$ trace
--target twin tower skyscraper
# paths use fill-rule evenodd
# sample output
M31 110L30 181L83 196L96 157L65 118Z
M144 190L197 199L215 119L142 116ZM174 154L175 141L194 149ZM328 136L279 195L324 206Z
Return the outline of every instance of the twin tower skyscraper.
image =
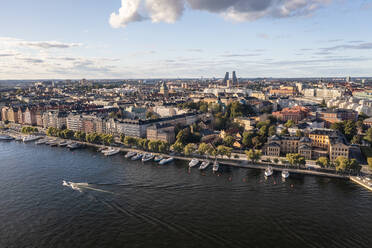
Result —
M223 84L227 86L228 87L234 86L238 85L238 80L236 74L236 73L234 70L232 73L232 80L230 80L229 73L230 72L226 72L223 82Z

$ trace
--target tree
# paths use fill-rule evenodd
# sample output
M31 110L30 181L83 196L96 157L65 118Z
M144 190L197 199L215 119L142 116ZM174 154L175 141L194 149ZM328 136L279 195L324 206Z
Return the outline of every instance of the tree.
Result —
M232 149L232 148L221 145L219 146L218 146L216 151L216 155L226 156L230 158L231 157Z
M346 171L347 167L348 169L349 164L349 160L345 157L340 156L338 157L337 157L335 161L335 165L336 171L340 171L342 172Z
M320 157L316 162L316 164L322 167L322 168L326 168L330 166L330 162L328 158L324 157Z
M356 135L352 138L351 143L354 144L361 144L362 138L362 136L358 135Z
M296 166L300 167L301 165L305 165L306 163L305 157L304 157L297 153L289 153L285 155L287 156L286 157L288 161L292 166Z
M184 148L184 153L186 156L190 156L192 154L196 151L196 145L192 143L187 144Z
M245 151L245 152L248 159L251 160L252 163L254 163L258 161L261 157L262 156L261 151L257 151L253 149L249 149L251 150Z
M252 144L254 148L258 148L262 146L262 144L260 139L257 135L256 137L253 137L252 140Z
M372 157L370 157L366 160L368 161L369 169L370 170L372 170Z
M350 120L345 123L344 124L344 133L346 137L349 141L357 134L357 131L356 126L354 121Z
M128 146L133 146L137 145L137 141L134 137L126 136L125 136L124 140L124 144Z
M284 125L285 127L290 128L294 126L295 126L295 122L292 120L288 120Z
M298 130L296 132L296 136L299 137L303 137L304 135L304 133L302 131Z
M270 137L276 134L276 126L275 125L271 125L269 128L268 132L268 136Z
M235 141L234 137L233 137L229 135L225 137L223 141L224 145L229 146L227 147L232 147Z
M178 153L182 153L184 149L184 145L180 142L176 141L178 142L176 142L171 146L171 150L172 150Z
M368 142L372 144L372 128L369 128L367 131L366 135L364 139L368 141Z
M159 141L158 150L160 153L164 153L168 151L169 149L169 145L168 143L163 141Z
M274 158L273 161L276 165L277 164L279 163L279 159L278 158Z
M325 99L323 99L320 105L320 107L327 107L327 105Z
M255 135L251 132L244 132L243 135L242 144L246 147L251 148L252 146L252 139L254 136Z
M201 143L198 148L198 151L200 155L211 155L213 153L214 149L212 145L211 144Z
M288 129L286 128L282 130L280 134L280 135L285 136L289 134Z

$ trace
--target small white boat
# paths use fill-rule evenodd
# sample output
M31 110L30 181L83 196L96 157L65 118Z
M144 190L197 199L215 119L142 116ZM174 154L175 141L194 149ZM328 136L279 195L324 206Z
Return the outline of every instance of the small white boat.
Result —
M109 148L101 150L101 153L105 154L106 153L110 152L114 150L114 148L110 147Z
M58 141L51 141L53 142L49 142L49 145L52 147L58 146Z
M164 159L163 158L162 156L157 156L154 158L154 162L159 162Z
M26 143L29 142L34 141L40 139L40 137L38 136L31 135L23 137L22 141Z
M0 135L0 141L7 141L14 140L14 138L8 135Z
M174 158L172 157L170 157L166 159L162 159L159 163L160 165L164 165L174 161Z
M189 166L191 168L192 168L198 165L200 161L198 159L194 158L190 161Z
M281 177L285 179L289 177L289 175L290 175L288 170L283 170L281 174L283 176Z
M58 146L63 147L67 146L68 144L68 142L67 141L63 141L59 143Z
M213 165L213 172L218 172L219 168L219 162L217 161L215 161Z
M42 139L35 142L36 145L41 145L46 143L48 141L46 139Z
M72 143L66 146L71 150L73 150L83 147L78 143Z
M210 164L210 161L206 161L202 162L202 163L199 168L199 170L204 170L208 168Z
M143 155L140 153L138 153L138 154L132 157L131 160L136 161L136 160L140 160L141 159Z
M120 149L117 149L113 148L108 151L103 154L106 156L111 156L119 153L120 151Z
M265 171L265 176L268 177L272 175L273 175L273 171L272 167L269 166Z
M145 154L142 158L142 162L147 162L152 160L155 156L151 154Z
M125 156L125 158L130 158L137 155L137 153L135 152L128 152Z

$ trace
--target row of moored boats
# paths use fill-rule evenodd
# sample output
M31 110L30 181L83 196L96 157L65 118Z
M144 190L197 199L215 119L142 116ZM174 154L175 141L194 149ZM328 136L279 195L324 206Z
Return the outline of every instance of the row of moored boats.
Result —
M189 166L191 168L198 167L200 171L201 170L205 170L212 164L211 162L207 160L208 161L199 161L198 159L194 158L190 161ZM212 167L213 172L218 172L220 167L219 164L219 163L216 159L213 164L213 169Z
M265 177L269 177L273 175L274 172L272 167L270 166L266 168L265 171ZM288 176L290 175L288 170L283 170L281 174L282 178L286 179L286 178L290 177Z
M133 161L141 160L142 162L146 162L153 161L159 163L160 165L164 165L170 163L174 161L174 159L175 158L171 157L166 158L162 156L156 156L150 153L141 153L133 152L129 152L124 156L127 158L132 160Z

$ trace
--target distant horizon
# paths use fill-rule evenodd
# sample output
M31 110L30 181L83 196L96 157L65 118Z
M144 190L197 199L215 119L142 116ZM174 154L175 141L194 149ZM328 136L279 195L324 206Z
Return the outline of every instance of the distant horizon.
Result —
M281 1L243 0L118 0L106 1L96 0L86 1L66 0L62 1L28 0L4 1L0 13L0 79L9 80L68 78L105 78L109 79L126 78L132 79L177 78L223 77L225 71L236 71L244 78L308 78L341 77L357 75L361 77L371 77L372 59L372 32L368 32L372 18L372 0L341 1L337 0L285 0Z

